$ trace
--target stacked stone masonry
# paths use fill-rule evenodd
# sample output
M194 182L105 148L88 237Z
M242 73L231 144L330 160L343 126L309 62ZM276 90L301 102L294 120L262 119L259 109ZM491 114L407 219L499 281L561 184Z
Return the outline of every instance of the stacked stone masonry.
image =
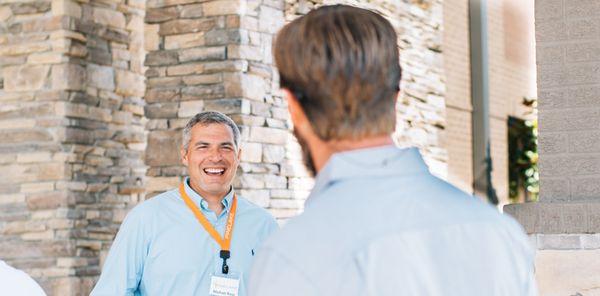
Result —
M83 295L88 293L100 270L100 263L128 209L137 202L143 191L145 168L143 156L146 145L144 109L143 32L144 1L74 1L70 0L26 1L7 0L0 3L0 60L2 88L0 92L0 162L3 178L0 182L0 258L23 269L39 281L46 292L52 295Z
M275 33L285 23L321 5L345 3L376 10L388 18L397 30L403 68L402 93L397 105L398 119L395 140L401 145L418 145L435 175L448 177L449 147L454 142L445 140L448 121L452 121L451 136L470 141L470 120L464 121L464 113L470 114L469 93L465 81L453 76L459 87L454 89L450 112L446 115L446 68L443 38L443 11L447 5L440 0L421 1L409 0L328 1L308 0L4 0L0 2L0 136L0 169L5 177L0 182L0 258L32 274L49 295L87 295L97 278L111 242L128 210L141 201L176 186L186 174L180 160L181 129L193 115L204 110L217 110L230 115L240 127L242 134L242 162L234 185L240 194L261 206L268 208L282 222L299 213L313 181L302 165L300 147L293 136L286 103L282 98L271 49ZM469 179L469 163L458 174ZM468 61L460 60L460 71L468 71ZM462 188L469 191L470 181L459 177L464 183ZM463 1L461 15L466 18L466 5ZM463 50L457 55L464 59L468 52Z

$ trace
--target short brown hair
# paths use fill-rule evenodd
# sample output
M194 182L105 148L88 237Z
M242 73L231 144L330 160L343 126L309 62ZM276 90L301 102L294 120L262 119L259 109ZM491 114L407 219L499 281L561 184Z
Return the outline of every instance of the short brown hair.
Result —
M289 90L295 95L306 114L318 136L324 140L341 139L360 139L366 137L392 133L395 127L395 106L401 75L397 42L397 35L391 24L382 16L372 11L345 5L335 5L318 8L284 26L278 34L274 49L274 57L279 71L281 87Z

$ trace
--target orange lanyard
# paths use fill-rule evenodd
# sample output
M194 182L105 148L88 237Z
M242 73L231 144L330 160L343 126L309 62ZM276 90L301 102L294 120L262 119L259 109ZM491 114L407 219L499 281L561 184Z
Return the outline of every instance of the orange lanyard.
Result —
M195 216L199 222L204 228L221 247L220 256L223 260L222 272L227 275L228 271L228 267L225 261L230 258L231 235L233 230L237 205L237 199L235 193L234 194L232 204L227 220L224 236L222 238L215 228L214 228L189 197L185 191L185 186L182 182L179 187L179 191L185 203Z

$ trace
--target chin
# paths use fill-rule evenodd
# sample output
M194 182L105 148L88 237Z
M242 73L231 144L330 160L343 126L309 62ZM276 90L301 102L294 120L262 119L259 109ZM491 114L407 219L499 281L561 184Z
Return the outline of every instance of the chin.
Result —
M225 193L229 191L230 186L223 185L219 185L217 186L206 186L204 189L205 191L210 193L212 194L216 194Z

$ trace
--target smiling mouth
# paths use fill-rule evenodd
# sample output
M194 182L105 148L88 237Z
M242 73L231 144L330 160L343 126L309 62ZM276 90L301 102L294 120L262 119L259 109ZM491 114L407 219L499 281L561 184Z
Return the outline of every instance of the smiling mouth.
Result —
M205 173L210 176L220 176L224 174L225 170L224 168L205 168L203 169L204 173Z

